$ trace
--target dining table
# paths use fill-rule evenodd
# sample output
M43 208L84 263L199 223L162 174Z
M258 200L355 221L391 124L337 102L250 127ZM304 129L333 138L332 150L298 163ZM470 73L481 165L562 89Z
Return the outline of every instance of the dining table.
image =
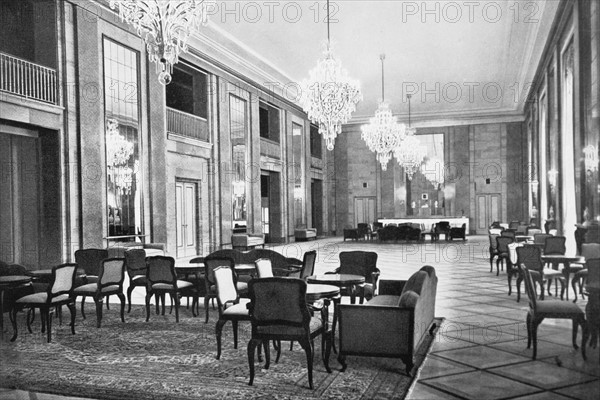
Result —
M9 275L5 276L0 276L0 338L3 338L4 332L4 323L3 319L4 307L4 293L6 290L10 290L18 288L26 285L31 283L32 277L25 275Z
M340 289L345 287L350 288L351 296L351 303L355 303L355 289L356 285L364 284L365 280L365 277L360 275L346 274L324 274L320 275L315 275L307 277L307 282L310 284L319 284L335 286ZM337 352L334 339L337 325L338 313L338 308L342 297L338 295L332 298L334 305L334 312L332 326L332 346L335 353Z
M570 274L578 271L582 269L585 262L585 258L581 256L577 256L556 254L550 254L548 255L542 255L541 257L543 262L551 264L553 269L558 270L558 265L563 263L562 273L565 279L565 284L566 298L568 301L569 297ZM578 264L576 267L571 265L573 262Z

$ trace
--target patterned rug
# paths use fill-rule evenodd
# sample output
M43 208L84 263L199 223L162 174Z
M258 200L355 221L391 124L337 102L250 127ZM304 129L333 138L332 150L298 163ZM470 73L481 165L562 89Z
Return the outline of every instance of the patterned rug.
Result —
M180 323L176 325L174 315L159 316L151 313L150 321L146 323L143 306L134 307L124 323L120 322L116 304L105 312L101 329L96 329L94 309L91 303L87 308L89 317L83 321L79 312L76 321L76 334L72 335L65 321L61 327L54 318L52 343L48 344L40 331L39 315L33 324L34 334L28 333L24 325L24 314L19 315L20 335L14 343L8 342L13 329L9 326L0 347L0 387L91 398L120 400L125 399L279 399L401 399L405 397L414 379L404 375L404 366L399 359L347 357L348 369L342 374L334 353L330 360L331 374L327 373L320 358L320 338L315 339L314 390L309 390L305 354L297 343L291 352L284 342L281 358L278 363L274 363L275 350L271 350L271 367L267 370L257 365L254 386L248 386L249 369L247 360L246 345L250 336L250 323L239 323L239 349L233 349L233 336L230 322L225 327L223 333L223 349L220 361L215 359L216 349L214 326L218 317L216 311L211 310L209 323L205 324L203 318L192 318L190 310L183 308L180 313ZM433 336L429 336L418 353L412 375L416 375L431 346Z

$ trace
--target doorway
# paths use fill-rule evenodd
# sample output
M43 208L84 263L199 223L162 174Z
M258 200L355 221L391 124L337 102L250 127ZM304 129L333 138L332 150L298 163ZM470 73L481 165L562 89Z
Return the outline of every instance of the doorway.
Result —
M262 231L265 235L265 242L270 243L275 243L283 241L282 234L281 188L280 175L278 172L268 171L261 171L261 215Z
M323 234L323 187L322 180L313 179L311 182L311 216L312 228L316 228L317 232L319 236Z
M476 217L477 221L476 232L478 234L487 234L488 228L494 221L498 221L502 222L501 207L501 194L487 194L483 195L477 195L477 204Z
M359 223L367 223L369 224L375 222L376 208L376 197L355 197L354 205L355 225L354 223L355 228Z
M182 257L193 256L197 254L197 185L195 182L181 181L176 181L176 194L176 244L177 258Z

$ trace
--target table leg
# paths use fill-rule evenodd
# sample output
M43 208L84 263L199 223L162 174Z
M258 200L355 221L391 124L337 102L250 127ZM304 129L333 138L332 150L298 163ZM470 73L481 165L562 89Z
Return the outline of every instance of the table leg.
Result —
M567 261L563 263L563 274L565 278L565 286L567 286L563 289L566 291L566 300L569 300L569 296L568 291L569 293L570 269L570 262ZM562 293L561 295L561 301L562 299Z
M3 315L4 311L3 306L3 302L4 290L2 289L0 289L0 340L4 339L3 338L4 332Z
M341 302L341 295L338 295L338 296L332 299L333 300L334 308L333 318L332 329L331 338L333 351L337 354L337 349L335 343L335 333L337 325L338 315L339 309L339 305Z

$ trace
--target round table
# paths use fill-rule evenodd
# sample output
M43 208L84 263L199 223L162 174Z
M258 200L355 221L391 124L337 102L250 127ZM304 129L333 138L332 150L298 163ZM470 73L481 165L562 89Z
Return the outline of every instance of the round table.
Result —
M4 333L3 312L4 314L3 301L4 291L7 289L12 289L29 284L33 278L31 276L21 275L10 275L8 276L0 276L0 338L2 338Z
M581 263L585 263L585 258L578 256L557 255L553 254L554 255L542 255L542 262L552 263L553 269L558 270L558 264L562 263L564 267L562 273L565 279L566 291L566 298L568 301L570 274L579 270L583 269L583 267L577 268L572 269L570 265L572 262Z
M320 284L307 284L307 289L306 296L307 302L314 302L321 299L326 298L332 298L340 294L340 288L336 286L332 285Z

